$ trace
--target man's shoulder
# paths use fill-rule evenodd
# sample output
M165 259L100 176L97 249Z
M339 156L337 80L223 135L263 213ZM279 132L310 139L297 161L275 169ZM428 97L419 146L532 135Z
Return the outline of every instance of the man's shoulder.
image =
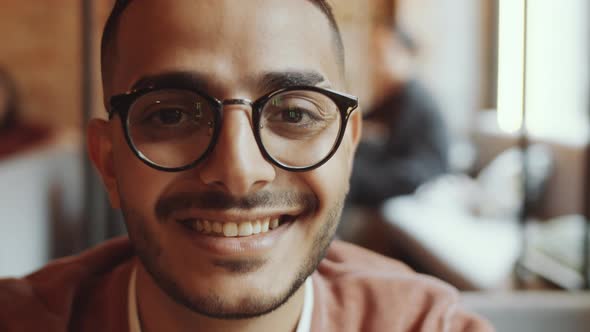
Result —
M335 270L332 272L353 272L362 269L367 269L374 273L380 271L389 273L393 272L400 273L414 273L408 266L401 262L390 258L369 250L350 243L338 240L334 240L329 247L324 258L321 263L321 267L326 269Z
M346 324L337 328L347 330L380 331L385 329L392 331L492 331L487 323L475 316L460 309L460 296L455 288L435 278L417 273L401 262L386 257L357 246L339 241L334 241L314 276L314 289L317 295L315 302L318 306L316 323L330 330L334 329L334 324ZM334 317L347 317L335 323Z
M363 294L371 296L373 290L383 297L386 293L396 294L396 298L383 298L388 301L400 301L400 295L417 292L414 296L418 295L425 296L441 296L454 300L458 295L457 289L435 278L417 273L401 262L349 243L338 241L334 241L328 250L325 257L319 265L317 274L319 278L337 288L341 286L348 288L353 285L363 288Z
M126 274L125 270L129 268L133 252L127 238L120 238L105 243L78 255L57 260L37 271L21 279L0 279L0 331L64 331L72 327L73 321L78 314L96 305L87 301L89 293L102 292L101 296L92 297L97 301L104 301L104 296L115 296L104 291L119 283L123 286L122 282L113 282L117 275Z

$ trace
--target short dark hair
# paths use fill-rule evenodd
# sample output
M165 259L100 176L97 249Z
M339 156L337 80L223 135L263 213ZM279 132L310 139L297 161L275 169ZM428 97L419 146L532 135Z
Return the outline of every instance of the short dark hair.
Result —
M117 0L106 22L103 32L101 43L101 68L103 83L104 86L106 80L110 80L111 75L110 71L113 66L116 55L116 49L115 44L116 36L121 15L127 7L133 0ZM335 42L335 50L337 54L337 61L342 73L344 73L344 65L345 61L344 52L344 47L341 33L333 12L332 6L325 0L308 0L319 8L328 19L333 32L333 38Z

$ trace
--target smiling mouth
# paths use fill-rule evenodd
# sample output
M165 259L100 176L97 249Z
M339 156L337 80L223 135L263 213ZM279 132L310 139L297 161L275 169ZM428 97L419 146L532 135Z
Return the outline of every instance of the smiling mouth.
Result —
M257 220L237 222L221 222L195 218L180 219L176 220L185 227L191 230L201 234L212 236L231 238L240 237L246 237L271 232L274 230L287 223L293 222L296 218L295 216L285 215L278 217L268 217Z

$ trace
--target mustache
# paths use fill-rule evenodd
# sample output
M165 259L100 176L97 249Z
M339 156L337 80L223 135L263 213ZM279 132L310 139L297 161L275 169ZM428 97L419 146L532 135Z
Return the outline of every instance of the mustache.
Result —
M319 200L314 194L287 191L279 192L261 191L242 197L236 197L224 192L218 191L208 191L206 192L180 192L165 196L158 200L155 207L155 213L159 220L166 220L175 212L190 209L215 210L243 210L281 208L285 208L302 209L304 213L308 213L317 209L319 205Z

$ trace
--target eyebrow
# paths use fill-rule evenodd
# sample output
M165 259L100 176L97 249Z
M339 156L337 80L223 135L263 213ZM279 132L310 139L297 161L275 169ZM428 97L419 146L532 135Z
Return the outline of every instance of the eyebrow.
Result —
M314 71L277 71L275 72L268 72L263 74L257 85L260 90L266 92L276 90L282 88L296 86L315 86L321 83L327 82L327 80L321 73Z
M205 76L197 72L181 71L176 71L174 72L168 72L160 74L147 76L143 77L133 84L132 89L142 89L156 86L164 88L185 88L196 89L200 91L205 91L208 85L208 81Z
M322 83L329 83L324 75L316 71L296 71L276 71L266 72L258 76L248 78L248 82L254 85L259 91L266 92L294 86L315 86ZM189 71L175 71L143 77L133 84L132 90L147 88L156 86L163 88L174 88L195 89L199 91L205 92L213 85L210 79L205 75L197 72Z

